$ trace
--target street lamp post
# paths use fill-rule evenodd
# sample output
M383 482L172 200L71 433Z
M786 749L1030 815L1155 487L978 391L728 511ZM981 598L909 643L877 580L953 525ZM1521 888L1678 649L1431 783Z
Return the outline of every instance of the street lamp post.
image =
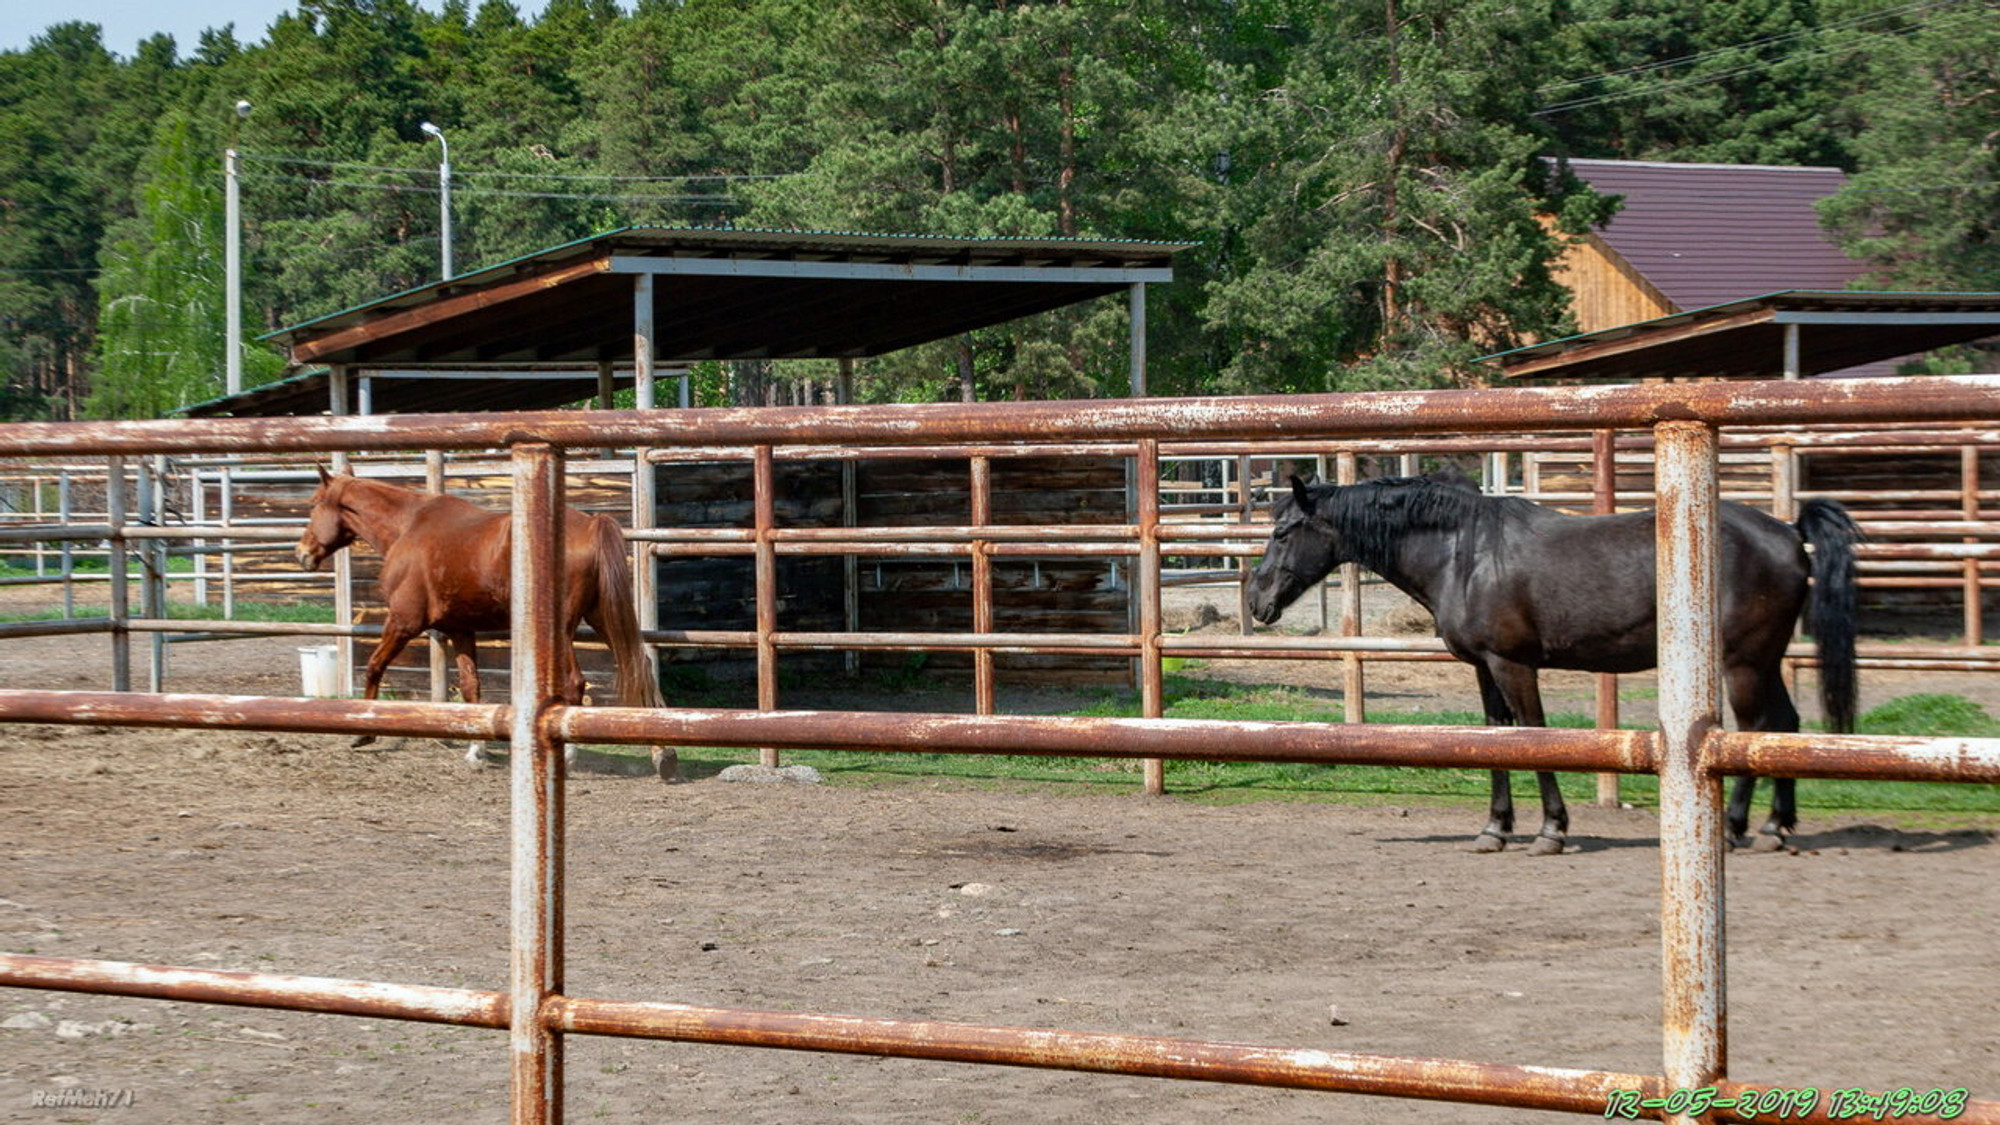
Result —
M448 280L454 277L452 249L451 186L449 155L449 146L443 130L427 120L420 125L422 133L437 138L441 146L440 179L440 203L442 244L441 255L443 279Z
M232 126L232 144L225 152L225 272L226 308L225 389L230 396L240 393L243 388L241 261L240 160L235 144L235 126ZM234 111L238 121L246 119L251 111L251 103L245 100L235 102Z

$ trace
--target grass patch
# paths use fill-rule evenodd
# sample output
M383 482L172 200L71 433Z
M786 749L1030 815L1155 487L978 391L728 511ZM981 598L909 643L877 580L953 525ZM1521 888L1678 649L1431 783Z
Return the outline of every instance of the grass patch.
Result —
M335 619L332 607L298 603L239 602L235 603L233 619L247 622L332 623ZM224 619L220 605L201 606L197 604L169 602L166 608L167 619L198 621L219 621ZM62 621L60 605L38 610L0 612L0 623ZM103 606L79 606L74 613L75 618L102 618L109 612ZM134 617L140 613L136 598L128 608Z
M1402 767L1168 761L1167 787L1179 796L1222 802L1268 799L1321 800L1371 804L1413 799L1484 805L1489 795L1488 771ZM1137 783L1140 765L1134 760L993 755L898 754L834 751L787 752L785 761L814 766L836 784L883 785L946 778L997 788L1075 787L1079 791L1130 791ZM1339 722L1343 712L1337 700L1290 687L1250 687L1181 676L1167 677L1164 711L1168 718L1256 721ZM2000 786L1936 783L1809 780L1802 783L1801 804L1808 809L2000 815ZM1973 702L1948 694L1900 697L1870 711L1859 720L1861 734L2000 737L2000 723ZM680 757L692 777L712 774L727 764L756 760L752 751L684 747ZM1483 716L1465 711L1371 713L1372 722L1452 726L1483 726ZM1621 780L1621 799L1641 807L1657 806L1657 781L1651 775L1628 775ZM1561 790L1572 803L1595 800L1595 777L1585 773L1558 773ZM1076 713L1087 716L1137 717L1138 701L1121 693ZM1532 809L1539 803L1534 775L1516 771L1512 778L1518 806ZM1595 723L1581 712L1550 715L1550 726L1588 729Z

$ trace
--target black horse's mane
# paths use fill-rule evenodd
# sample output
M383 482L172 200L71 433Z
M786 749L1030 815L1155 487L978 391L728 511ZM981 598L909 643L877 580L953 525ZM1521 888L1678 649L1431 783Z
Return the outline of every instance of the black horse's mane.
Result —
M1351 486L1331 487L1317 498L1315 515L1333 525L1354 557L1372 569L1394 557L1397 544L1413 531L1456 530L1473 520L1481 507L1493 502L1465 484L1448 482L1431 477L1391 477L1374 479Z

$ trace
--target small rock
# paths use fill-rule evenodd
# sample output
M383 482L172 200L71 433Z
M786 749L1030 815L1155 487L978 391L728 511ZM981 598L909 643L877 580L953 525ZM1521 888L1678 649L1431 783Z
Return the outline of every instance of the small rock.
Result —
M833 959L828 957L813 957L798 962L798 967L821 967L831 965L835 963Z
M45 1030L55 1025L48 1016L38 1011L25 1011L9 1017L0 1023L0 1029L15 1030Z
M1025 932L1018 928L1013 928L1004 928L993 931L994 936L1007 937L1020 936Z
M775 768L750 764L740 764L727 767L716 776L723 782L743 782L763 784L776 783L788 783L815 785L823 783L823 776L813 767L798 765Z
M188 818L193 816L193 813L189 810L180 810L175 815L179 818Z
M1337 1004L1329 1005L1329 1022L1331 1026L1347 1026L1349 1021L1341 1016L1340 1009Z
M718 951L720 947L718 942L714 941L702 941L699 945L700 950L706 952Z
M987 895L993 892L995 888L987 884L974 882L964 884L958 888L961 895L969 897L978 897Z
M287 1037L279 1033L260 1030L252 1027L244 1026L239 1029L240 1033L253 1038L276 1041L286 1041Z
M55 1033L58 1038L69 1039L81 1039L96 1035L103 1034L108 1025L82 1022L71 1020L64 1020L57 1023Z

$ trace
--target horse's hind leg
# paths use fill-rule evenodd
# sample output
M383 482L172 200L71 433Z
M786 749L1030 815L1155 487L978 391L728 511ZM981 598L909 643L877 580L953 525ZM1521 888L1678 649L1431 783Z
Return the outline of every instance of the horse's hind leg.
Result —
M468 632L443 634L451 649L461 698L465 703L479 703L481 697L476 648L476 635ZM469 743L465 758L468 763L476 765L491 765L497 760L487 753L483 743L476 741Z
M1475 838L1470 850L1476 853L1492 853L1504 850L1514 826L1514 817L1509 772L1504 770L1491 770L1490 775L1490 810L1488 823ZM1513 714L1493 678L1484 666L1475 665L1487 721L1496 726L1513 724Z
M1742 731L1796 732L1800 718L1785 686L1780 665L1775 660L1766 666L1734 665L1725 669L1726 685L1732 710ZM1748 819L1756 778L1744 777L1738 780L1727 809L1727 827L1732 845L1741 847L1746 841L1758 850L1775 850L1784 846L1784 839L1796 828L1796 781L1789 778L1774 779L1771 815L1758 831L1754 842L1746 840Z

